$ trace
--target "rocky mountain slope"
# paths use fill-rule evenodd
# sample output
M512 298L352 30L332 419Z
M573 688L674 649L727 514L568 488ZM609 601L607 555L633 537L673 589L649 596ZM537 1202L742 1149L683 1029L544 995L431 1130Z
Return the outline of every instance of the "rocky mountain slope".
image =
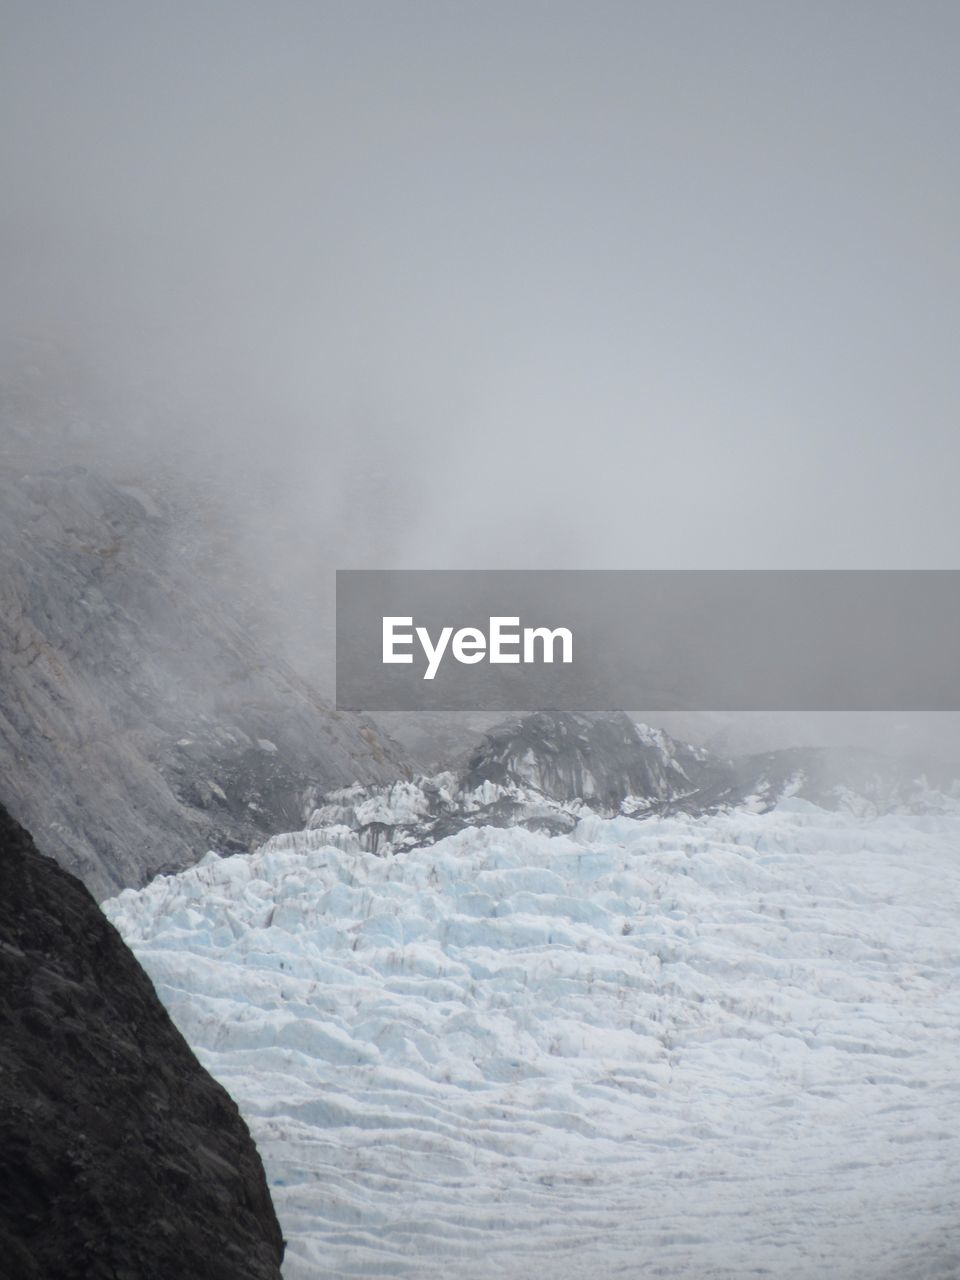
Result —
M206 1280L279 1280L283 1245L258 1154L232 1099L201 1067L161 1005L147 976L84 888L74 877L37 852L29 835L0 808L0 1185L0 1270L7 1280L168 1280L172 1277L202 1277Z
M0 467L0 800L41 839L45 849L101 897L125 885L141 884L158 871L186 866L211 847L241 851L253 847L274 831L300 826L320 792L342 783L384 781L403 772L392 745L370 720L336 712L277 658L243 619L230 589L202 566L172 507L137 486L116 484L79 467L34 472Z

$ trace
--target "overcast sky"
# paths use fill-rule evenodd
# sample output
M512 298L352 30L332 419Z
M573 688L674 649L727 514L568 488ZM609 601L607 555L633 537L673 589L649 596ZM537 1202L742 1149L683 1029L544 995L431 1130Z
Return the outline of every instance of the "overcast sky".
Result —
M337 518L311 532L340 563L589 567L955 567L958 537L958 128L960 7L952 3L532 3L393 2L61 3L0 3L4 336L54 339L79 355L124 421L152 419L174 440L178 423L244 459L265 484L274 473Z

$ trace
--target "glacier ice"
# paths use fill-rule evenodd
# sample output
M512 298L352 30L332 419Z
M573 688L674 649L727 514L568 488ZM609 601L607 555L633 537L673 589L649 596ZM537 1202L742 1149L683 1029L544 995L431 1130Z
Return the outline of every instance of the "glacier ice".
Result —
M519 828L469 828L427 847L379 857L317 831L278 837L253 855L217 856L104 904L202 1061L236 1098L260 1146L286 1240L288 1280L325 1276L575 1278L606 1276L939 1278L960 1274L960 818L948 815L857 818L790 799L771 812L635 819L584 816L572 833L553 837Z

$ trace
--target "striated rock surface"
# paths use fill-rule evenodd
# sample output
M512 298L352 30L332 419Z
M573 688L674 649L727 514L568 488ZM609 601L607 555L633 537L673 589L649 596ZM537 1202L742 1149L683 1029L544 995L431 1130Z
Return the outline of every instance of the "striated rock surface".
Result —
M0 799L36 835L48 853L85 881L98 897L192 863L208 849L247 850L277 830L301 826L320 793L338 785L386 780L402 773L393 745L368 719L336 711L284 664L243 620L229 588L200 566L173 510L135 485L120 486L77 467L56 471L29 471L0 467Z
M179 1276L210 1280L279 1280L283 1243L256 1148L233 1100L201 1067L159 1001L148 978L87 891L73 876L37 852L29 835L0 808L0 1185L0 1271L7 1280L166 1280Z
M618 810L623 802L634 796L643 806L655 806L689 794L723 773L707 751L675 740L663 731L637 724L622 712L604 718L547 711L532 714L491 730L467 758L463 780L467 787L489 782L533 788L564 804L579 799L598 811Z

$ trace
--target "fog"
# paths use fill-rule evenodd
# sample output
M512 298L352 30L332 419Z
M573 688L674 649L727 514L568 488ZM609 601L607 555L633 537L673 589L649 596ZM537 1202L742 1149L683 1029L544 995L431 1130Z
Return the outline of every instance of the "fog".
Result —
M334 567L955 568L958 539L958 206L958 7L944 3L384 3L49 3L0 3L0 208L4 283L0 316L10 455L55 422L60 450L119 473L190 482L226 523L231 552L284 647L323 678Z

